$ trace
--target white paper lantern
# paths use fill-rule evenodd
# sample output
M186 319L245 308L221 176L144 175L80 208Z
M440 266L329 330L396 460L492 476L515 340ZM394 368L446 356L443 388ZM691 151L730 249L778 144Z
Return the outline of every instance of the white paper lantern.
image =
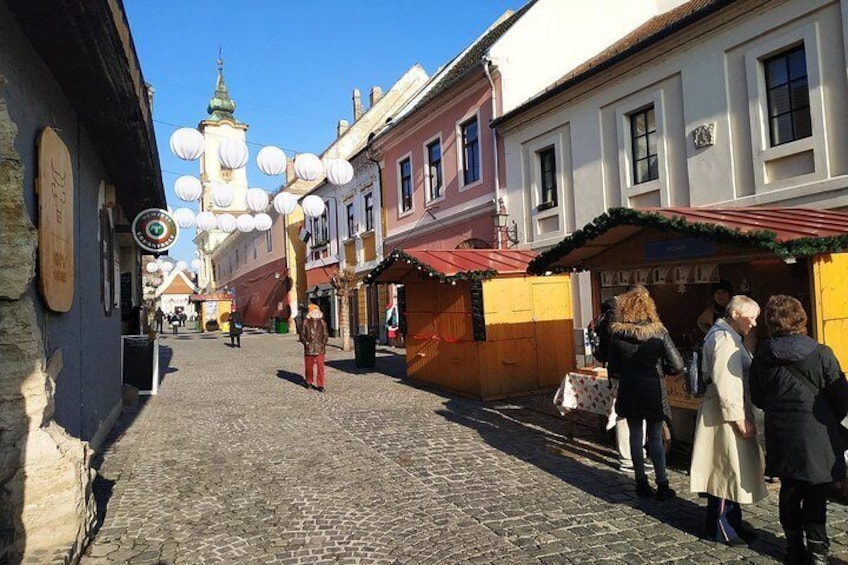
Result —
M218 207L227 207L232 204L234 197L234 192L232 188L229 184L217 182L212 183L212 202Z
M182 175L175 181L174 188L175 192L181 200L189 202L198 200L202 193L202 188L201 181L197 178L190 175Z
M280 148L273 146L262 147L257 156L257 164L262 173L271 176L275 176L283 174L286 170L287 160L285 153Z
M187 268L187 264L185 261L181 260L176 263L176 267L178 270L185 271Z
M212 212L206 211L202 211L197 214L196 218L196 222L197 228L201 231L209 231L217 228L217 224L218 225L216 216Z
M166 274L170 273L173 269L174 267L173 263L165 261L161 264L160 268L162 272Z
M302 180L311 181L317 179L323 171L323 166L320 160L316 155L309 153L303 153L296 156L294 168L296 176Z
M267 192L260 188L249 188L246 194L245 200L248 209L255 213L263 212L267 209L269 202L269 196Z
M274 208L279 214L286 215L290 214L297 208L297 199L292 193L282 192L275 196L273 203Z
M235 216L231 214L227 213L228 214L222 214L217 217L217 226L220 230L225 232L230 233L234 232L237 228L237 224Z
M245 233L255 230L255 220L253 216L249 214L242 214L237 217L237 228L240 232Z
M313 218L319 217L324 213L326 206L323 200L319 197L315 195L309 195L304 198L301 204L302 207L306 216Z
M273 223L271 218L268 214L264 213L259 213L254 216L255 228L258 231L267 231L271 228Z
M192 268L196 270L200 270L203 266L203 261L200 259L195 258L197 259L192 260L191 264Z
M240 169L246 165L249 157L248 149L245 143L240 140L227 138L222 141L218 148L218 157L221 165L228 169Z
M172 214L175 220L180 228L189 228L195 225L195 213L191 209L187 208L178 208Z
M170 136L170 147L172 152L181 159L186 160L195 160L201 157L204 152L204 140L203 136L198 130L191 128L179 128Z
M148 263L147 264L145 268L147 272L152 274L153 273L157 272L159 270L159 266L157 262L153 261L152 261Z
M348 183L354 178L354 170L352 166L347 160L341 159L330 159L327 165L327 178L329 182L335 185L343 185Z

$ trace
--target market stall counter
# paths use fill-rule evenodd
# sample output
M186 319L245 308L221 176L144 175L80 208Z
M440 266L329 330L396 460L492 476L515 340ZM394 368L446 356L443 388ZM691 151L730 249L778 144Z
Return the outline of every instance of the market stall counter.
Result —
M640 209L612 208L531 261L527 271L532 274L587 271L591 273L593 310L598 313L602 302L625 291L629 285L638 284L647 287L657 305L661 319L684 356L697 349L704 335L696 323L704 310L713 307L713 290L718 283L731 286L734 294L748 295L762 305L774 294L788 294L798 298L810 314L809 335L832 348L842 366L848 366L848 252L848 213L798 208L662 208ZM674 439L689 442L693 439L695 415L700 399L688 393L683 376L666 377L668 399L674 411ZM764 337L764 324L760 324L755 340Z

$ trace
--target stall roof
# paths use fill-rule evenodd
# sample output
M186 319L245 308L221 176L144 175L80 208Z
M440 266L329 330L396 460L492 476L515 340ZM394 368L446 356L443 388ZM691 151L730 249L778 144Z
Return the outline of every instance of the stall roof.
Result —
M523 274L527 272L528 264L537 256L536 252L523 250L467 249L441 250L410 249L394 251L371 271L363 281L369 284L374 283L401 282L409 274L419 271L424 275L435 277L441 282L449 282L457 280L479 280L490 279L502 274Z
M209 294L192 294L189 296L189 300L194 302L213 301L222 301L233 300L234 296L230 294L226 293L211 293Z
M780 257L803 256L848 250L848 213L826 210L798 208L752 208L648 208L642 209L612 208L531 261L527 271L532 274L541 274L551 270L581 270L583 262L640 231L648 228L660 231L676 231L691 237L714 240L726 244L743 245L763 249Z

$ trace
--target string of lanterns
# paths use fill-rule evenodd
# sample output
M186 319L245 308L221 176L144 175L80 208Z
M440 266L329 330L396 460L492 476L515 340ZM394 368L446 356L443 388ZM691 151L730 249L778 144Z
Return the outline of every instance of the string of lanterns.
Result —
M162 259L156 259L158 260L148 262L145 267L146 271L151 274L161 271L163 274L167 275L175 268L181 271L186 271L188 267L188 262L180 260L175 263L174 262ZM191 265L194 270L198 270L202 267L203 263L200 259L197 258L191 261Z
M245 198L245 206L252 213L243 213L236 216L229 213L215 214L209 211L196 212L184 206L173 211L173 217L181 229L196 227L198 231L209 231L218 230L228 233L235 232L266 231L271 228L273 220L266 212L270 203L276 212L283 215L290 215L300 204L305 215L311 218L322 216L326 208L324 201L316 195L308 195L299 204L297 197L282 191L271 200L269 193L260 188L248 188ZM294 171L297 178L312 182L325 173L328 181L335 185L345 185L355 177L352 165L345 159L327 159L325 164L316 154L300 153L295 157ZM170 137L170 149L180 159L190 161L199 159L205 152L204 137L198 130L186 127L177 129ZM245 167L249 159L249 149L242 140L227 138L220 143L217 149L218 162L225 168L233 170ZM278 176L285 173L288 159L281 148L267 145L261 149L256 157L257 165L262 173L269 176ZM199 200L203 192L203 186L199 178L191 175L182 175L175 181L174 190L180 200L190 203ZM233 204L234 192L228 183L211 182L211 198L216 207L225 208Z

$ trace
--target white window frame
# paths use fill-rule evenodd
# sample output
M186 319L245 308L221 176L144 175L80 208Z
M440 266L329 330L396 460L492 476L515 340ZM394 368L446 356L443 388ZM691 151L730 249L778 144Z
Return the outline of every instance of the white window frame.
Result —
M483 154L483 139L480 114L480 109L477 108L473 111L468 113L455 122L455 140L457 160L457 169L458 191L461 192L474 188L482 184L485 168ZM465 169L462 125L475 117L477 121L478 137L478 153L480 173L480 178L466 185L464 181L465 177L464 173Z
M618 138L619 166L619 172L623 195L625 199L653 192L659 191L661 204L666 205L669 201L669 175L666 149L664 95L661 88L653 91L629 97L615 108L616 123ZM631 132L631 115L650 106L654 108L656 126L657 144L658 178L653 180L636 184L633 174L633 152Z
M762 193L827 178L829 167L824 118L824 102L821 84L819 31L817 22L810 22L795 29L759 42L745 53L744 57L748 90L748 106L754 167L755 193ZM776 146L770 146L767 94L763 61L802 43L805 49L812 135ZM766 182L766 164L771 161L799 154L812 150L814 159L814 172L772 182Z
M397 193L398 201L397 206L398 218L402 218L410 215L415 212L415 200L414 161L411 151L396 159L395 169L397 188ZM410 166L411 205L408 210L403 210L402 180L400 167L401 163L409 158Z
M564 158L562 152L563 146L561 134L558 130L536 138L524 144L524 155L527 179L530 188L529 217L529 230L532 235L532 242L562 236L565 232L565 186L563 175ZM539 206L542 202L540 156L540 151L552 147L554 148L556 167L557 193L557 205L539 211ZM540 223L547 219L558 215L559 228L556 232L540 233L538 229Z
M425 202L425 207L431 204L439 202L445 199L446 189L444 159L444 144L442 138L441 131L438 134L424 141L422 148L422 161L424 164L423 174L424 180ZM442 191L439 197L431 199L430 167L428 146L438 140L440 147L441 159L440 163L442 174Z
M358 218L358 211L355 200L352 195L342 201L343 210L344 210L346 241L355 239L359 232L358 227L359 223ZM352 206L353 226L349 226L348 206Z

